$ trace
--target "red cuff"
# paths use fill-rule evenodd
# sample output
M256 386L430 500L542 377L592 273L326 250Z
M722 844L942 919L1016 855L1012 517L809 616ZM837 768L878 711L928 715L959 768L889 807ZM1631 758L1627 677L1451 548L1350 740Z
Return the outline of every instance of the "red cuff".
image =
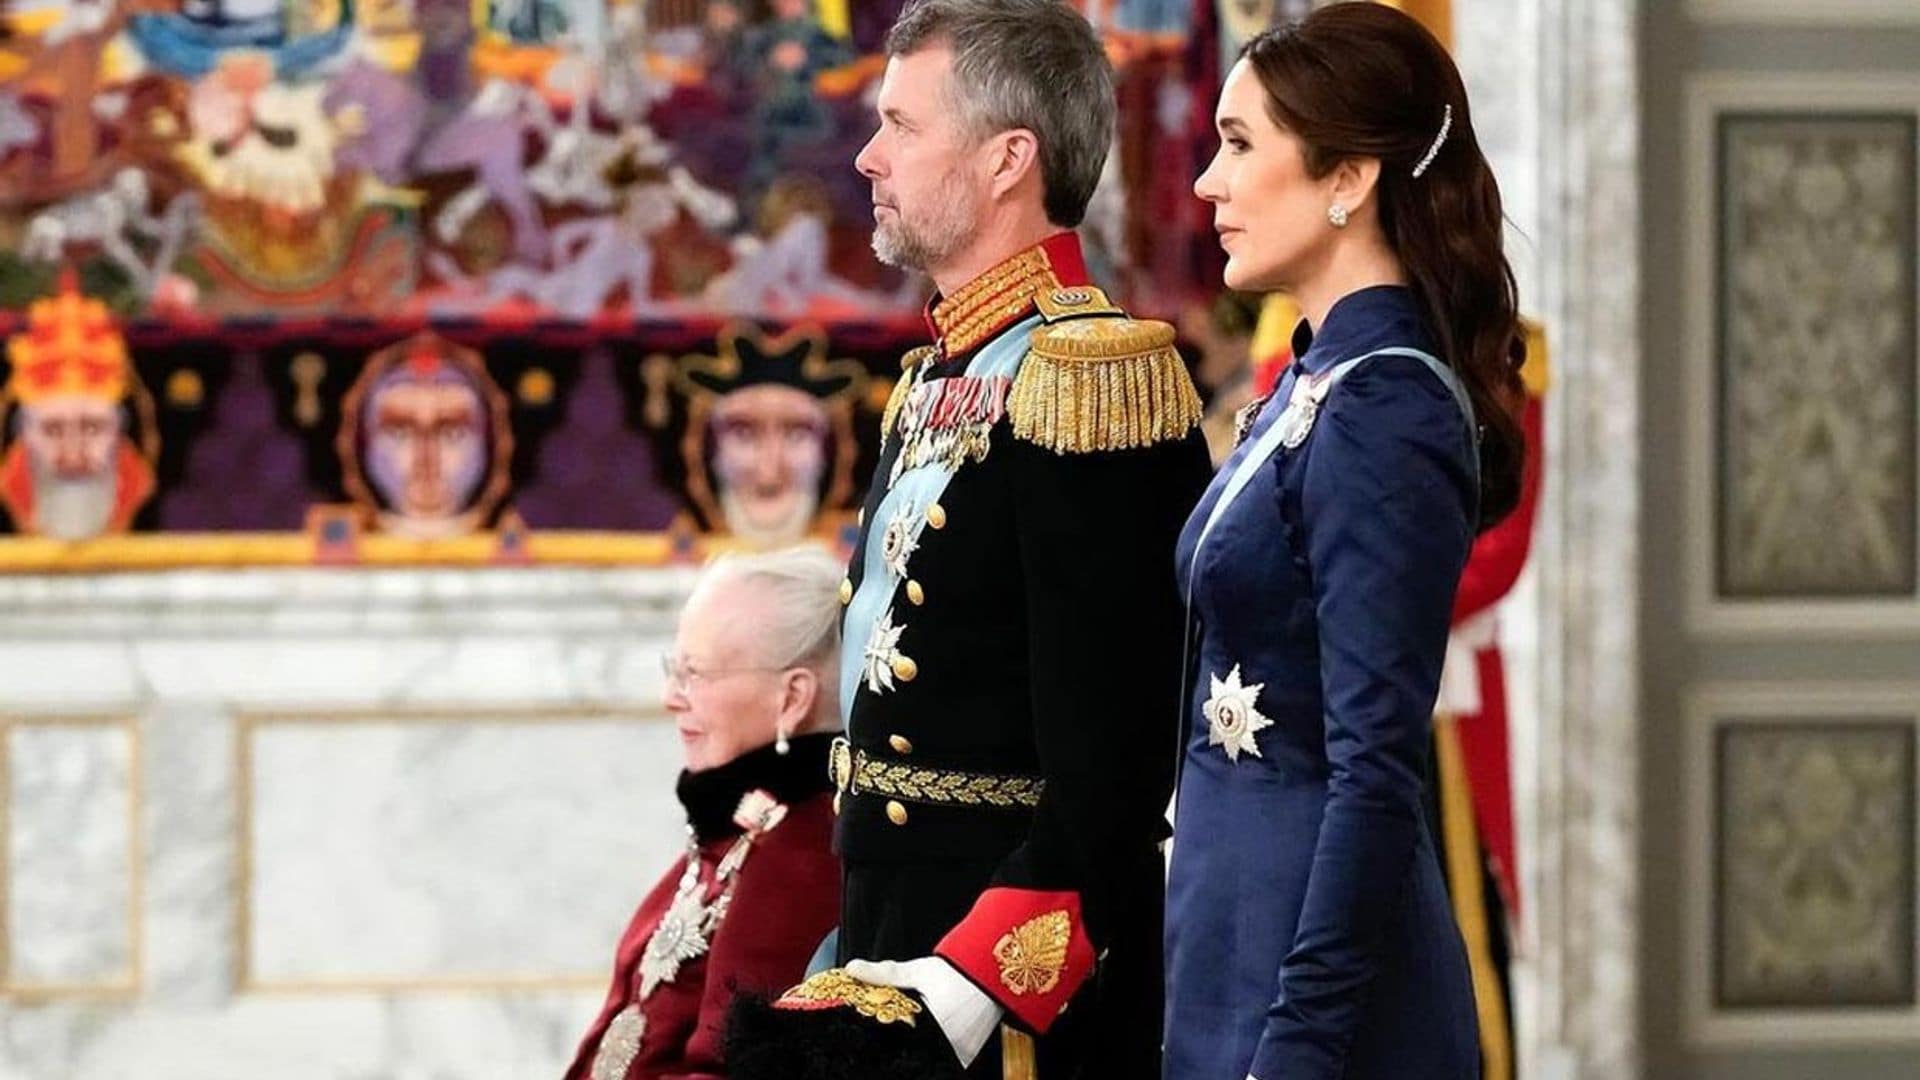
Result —
M951 963L1029 1029L1044 1034L1091 972L1096 955L1083 923L1079 894L998 887L985 891L968 915L936 945L934 952Z

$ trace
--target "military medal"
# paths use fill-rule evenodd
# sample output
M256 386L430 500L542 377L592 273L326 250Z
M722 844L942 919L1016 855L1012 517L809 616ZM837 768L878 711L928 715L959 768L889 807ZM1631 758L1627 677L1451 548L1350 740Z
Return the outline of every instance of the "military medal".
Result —
M895 459L889 485L906 471L934 463L950 471L968 463L984 460L988 453L992 426L1004 417L1013 380L1004 376L962 376L920 381L920 373L916 373L916 382L908 392L900 420L901 450Z
M1225 681L1210 674L1211 694L1201 709L1209 724L1208 746L1222 746L1230 761L1236 762L1243 751L1255 757L1262 757L1253 734L1272 725L1273 721L1261 714L1254 705L1264 684L1242 685L1240 665L1235 664Z
M1266 404L1271 400L1272 393L1261 396L1243 406L1235 412L1233 445L1237 447L1246 441Z
M699 876L700 860L698 838L689 826L685 867L667 912L648 940L636 973L639 980L635 997L613 1017L600 1041L590 1071L590 1080L622 1080L642 1047L647 1027L642 1003L659 987L673 982L684 965L707 954L714 933L730 906L736 877L753 841L783 820L786 809L763 790L745 794L733 818L745 830L716 866L715 882L720 892L709 904Z
M625 1080L626 1072L639 1051L645 1033L646 1021L639 1002L627 1004L613 1019L603 1036L593 1062L590 1074L591 1080Z
M892 690L896 679L909 682L918 670L911 660L898 652L897 645L905 627L892 625L890 611L875 623L863 653L865 669L865 681L871 692L878 693Z
M1332 386L1332 380L1317 380L1310 377L1302 377L1295 384L1288 405L1276 422L1280 429L1278 433L1283 447L1289 450L1297 449L1309 435L1316 421L1320 403Z

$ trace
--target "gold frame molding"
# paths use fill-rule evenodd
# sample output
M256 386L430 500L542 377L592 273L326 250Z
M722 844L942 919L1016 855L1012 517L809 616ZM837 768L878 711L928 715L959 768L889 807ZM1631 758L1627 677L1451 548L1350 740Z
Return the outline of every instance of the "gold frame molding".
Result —
M41 537L0 537L0 573L130 572L175 569L247 567L309 567L329 565L319 554L316 538L303 532L277 533L197 533L124 535L74 542ZM683 551L674 534L535 530L526 534L524 563L543 566L623 567L650 568L703 560L706 554L730 548L727 540L690 536L691 545ZM375 533L358 538L352 567L485 567L502 565L498 537L489 531L467 536L426 541Z
M232 984L235 994L380 993L543 991L594 991L604 989L605 973L601 970L573 975L525 972L507 972L449 976L388 976L262 979L252 971L253 917L253 739L262 728L440 724L547 726L612 721L639 725L665 722L668 713L660 706L614 707L475 704L471 706L369 708L361 706L238 712L234 715L234 827L232 951Z
M143 817L143 747L138 716L127 713L82 714L52 713L36 714L0 713L0 1000L25 1006L60 1001L124 1001L136 998L144 981L145 946L142 907L145 895ZM32 728L118 730L126 736L127 755L128 844L127 852L128 901L126 910L128 969L120 978L102 982L57 982L17 981L12 972L11 875L12 776L11 737L15 730Z

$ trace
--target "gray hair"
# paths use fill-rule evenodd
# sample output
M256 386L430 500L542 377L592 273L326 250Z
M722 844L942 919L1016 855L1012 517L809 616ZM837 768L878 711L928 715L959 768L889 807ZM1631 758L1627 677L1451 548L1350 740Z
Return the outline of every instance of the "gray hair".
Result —
M707 566L693 589L695 594L705 593L723 583L748 583L764 593L769 599L767 622L756 629L760 652L768 664L809 667L837 682L841 606L838 595L844 567L819 548L799 547L763 553L722 554Z
M953 51L953 104L975 139L1014 129L1030 130L1037 137L1046 213L1051 223L1068 229L1080 225L1100 177L1114 131L1116 107L1112 70L1098 36L1084 17L1061 0L912 0L889 32L885 47L890 56L906 55L936 44L945 44Z

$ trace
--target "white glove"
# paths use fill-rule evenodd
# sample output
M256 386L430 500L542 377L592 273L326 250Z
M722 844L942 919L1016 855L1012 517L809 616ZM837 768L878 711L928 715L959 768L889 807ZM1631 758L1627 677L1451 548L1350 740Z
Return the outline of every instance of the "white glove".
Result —
M952 1047L963 1068L970 1067L998 1026L1002 1013L1001 1006L940 957L926 957L906 962L875 962L854 960L844 966L848 974L869 983L917 991Z

